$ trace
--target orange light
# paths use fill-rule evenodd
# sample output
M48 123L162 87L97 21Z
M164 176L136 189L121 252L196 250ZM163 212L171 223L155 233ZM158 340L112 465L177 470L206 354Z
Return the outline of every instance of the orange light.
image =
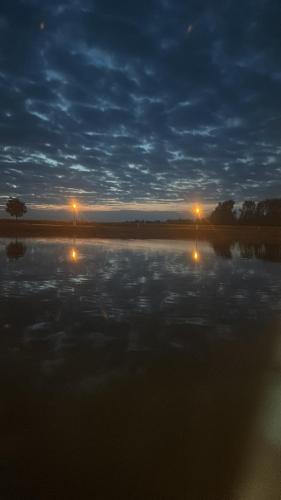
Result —
M199 262L200 258L200 256L197 250L194 250L192 254L192 257L195 262Z
M201 213L201 208L198 206L197 205L194 209L195 214L199 217Z
M72 249L70 253L71 260L74 262L77 262L78 258L78 255L76 249Z

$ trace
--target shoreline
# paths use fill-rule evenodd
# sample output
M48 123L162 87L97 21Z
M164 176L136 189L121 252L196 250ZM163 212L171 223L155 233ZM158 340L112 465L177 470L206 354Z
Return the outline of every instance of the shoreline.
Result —
M150 223L80 223L75 226L68 222L52 221L0 221L0 237L21 238L43 237L50 238L54 237L85 238L131 239L173 239L177 240L192 239L218 241L241 241L257 243L269 242L276 243L281 243L281 226L242 226L238 225L232 226L215 225L196 224Z

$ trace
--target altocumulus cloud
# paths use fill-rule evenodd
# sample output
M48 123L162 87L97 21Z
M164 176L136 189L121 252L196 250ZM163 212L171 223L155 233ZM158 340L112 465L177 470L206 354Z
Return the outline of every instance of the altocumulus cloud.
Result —
M55 210L66 205L69 198L76 197L88 208L93 205L108 217L109 210L128 216L126 211L146 211L150 216L183 211L186 204L198 199L210 205L223 198L231 197L238 199L280 196L281 151L280 140L281 118L280 86L281 82L280 57L281 3L275 0L232 0L226 1L145 0L141 1L91 0L46 1L40 0L2 0L0 8L0 171L1 201L7 195L21 195L40 215L42 210Z

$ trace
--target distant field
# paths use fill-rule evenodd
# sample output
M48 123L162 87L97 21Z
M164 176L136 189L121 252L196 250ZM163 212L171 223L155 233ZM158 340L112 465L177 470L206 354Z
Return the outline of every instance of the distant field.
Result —
M166 223L87 223L83 222L74 227L71 222L57 221L47 221L25 220L18 221L0 220L0 237L65 237L96 238L145 239L149 238L158 239L198 239L231 241L242 240L250 242L281 242L281 227L276 227L238 226L205 225Z

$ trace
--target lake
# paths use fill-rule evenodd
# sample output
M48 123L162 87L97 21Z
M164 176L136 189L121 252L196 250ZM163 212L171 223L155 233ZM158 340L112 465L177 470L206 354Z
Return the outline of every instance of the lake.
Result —
M0 239L0 290L1 488L5 499L126 499L254 500L280 499L281 442L281 351L280 332L281 294L281 247L275 244L252 245L239 243L232 245L195 241L141 240Z

